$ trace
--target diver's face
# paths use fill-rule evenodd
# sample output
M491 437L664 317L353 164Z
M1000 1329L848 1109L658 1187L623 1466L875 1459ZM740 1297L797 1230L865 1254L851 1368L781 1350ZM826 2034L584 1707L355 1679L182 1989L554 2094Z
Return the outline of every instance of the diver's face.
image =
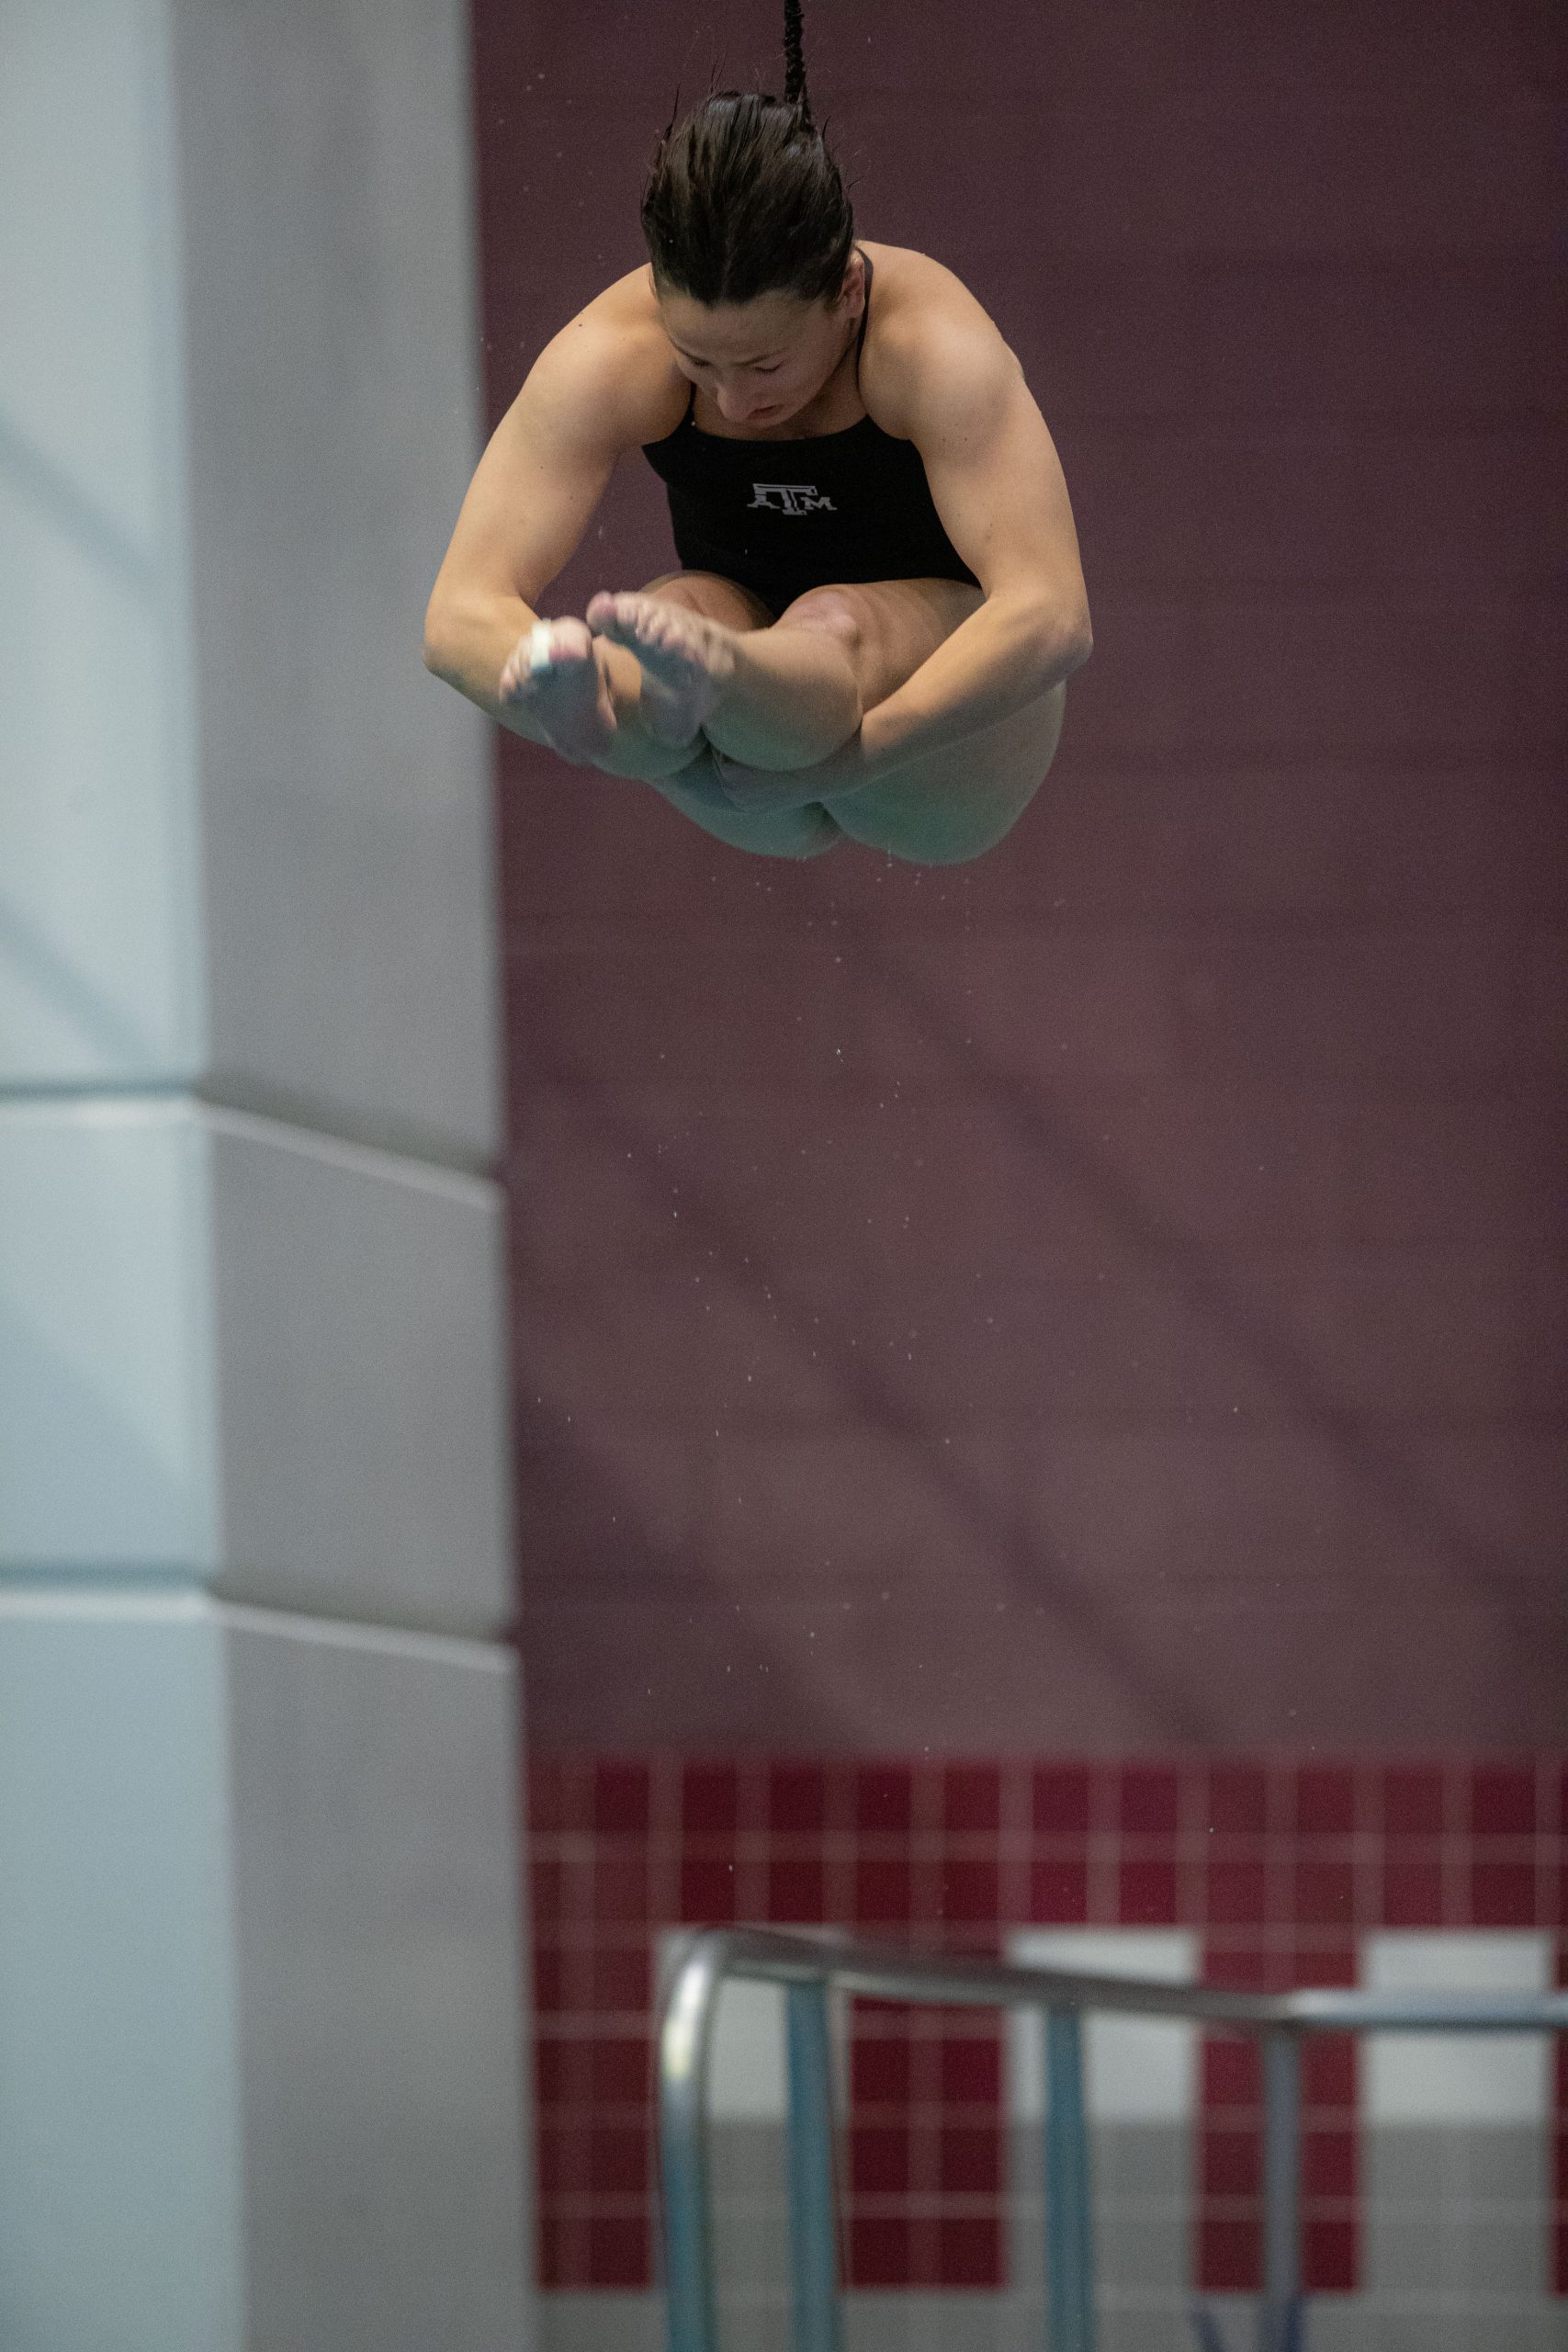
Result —
M855 264L836 303L807 303L788 293L773 292L744 304L707 306L671 291L659 297L661 317L680 369L712 400L728 424L776 424L806 406L821 390L844 355L852 302L860 287L861 272Z

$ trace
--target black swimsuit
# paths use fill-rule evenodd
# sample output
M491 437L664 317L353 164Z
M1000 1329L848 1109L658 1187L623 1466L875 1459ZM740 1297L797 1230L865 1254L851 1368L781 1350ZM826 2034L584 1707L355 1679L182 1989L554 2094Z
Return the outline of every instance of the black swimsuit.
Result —
M886 434L870 416L838 433L769 441L709 435L694 426L694 384L683 419L671 434L642 448L666 486L677 554L684 569L717 572L759 594L777 618L788 604L810 589L828 583L938 576L981 584L953 547L938 515L917 446ZM869 317L873 263L866 255L866 306L856 346L856 376Z

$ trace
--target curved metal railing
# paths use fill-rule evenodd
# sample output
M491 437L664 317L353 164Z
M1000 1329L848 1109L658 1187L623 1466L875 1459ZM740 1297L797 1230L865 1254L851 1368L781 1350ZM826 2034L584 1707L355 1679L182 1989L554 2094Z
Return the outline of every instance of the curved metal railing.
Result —
M736 1928L698 1933L673 1973L663 2006L659 2041L659 2102L670 2352L718 2352L706 2133L707 2074L715 2007L724 1981L740 1979L782 1984L786 1994L788 2184L794 2352L840 2352L829 1989L910 2003L1031 2008L1044 2013L1046 2315L1045 2352L1094 2352L1093 2237L1082 2040L1083 2015L1098 2012L1190 2021L1259 2037L1263 2050L1263 2289L1258 2323L1258 2352L1290 2352L1300 2344L1300 2047L1303 2035L1321 2031L1568 2032L1568 1994L1371 1993L1314 1989L1264 1995L897 1950L835 1936Z

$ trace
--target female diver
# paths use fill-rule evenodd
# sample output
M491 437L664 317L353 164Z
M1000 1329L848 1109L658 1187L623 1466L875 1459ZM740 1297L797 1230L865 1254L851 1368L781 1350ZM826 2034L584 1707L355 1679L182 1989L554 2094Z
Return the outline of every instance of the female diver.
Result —
M855 241L848 196L809 110L797 0L785 0L786 96L716 93L660 141L640 213L651 263L611 285L546 345L479 462L429 601L424 662L502 724L579 764L648 782L711 835L761 854L810 857L847 838L922 865L977 857L1009 832L1043 779L1061 733L1066 681L1091 651L1090 620L1069 501L1055 447L1015 356L981 305L946 267L914 250ZM539 619L538 600L578 548L619 456L639 447L666 484L681 571L591 601L584 618Z

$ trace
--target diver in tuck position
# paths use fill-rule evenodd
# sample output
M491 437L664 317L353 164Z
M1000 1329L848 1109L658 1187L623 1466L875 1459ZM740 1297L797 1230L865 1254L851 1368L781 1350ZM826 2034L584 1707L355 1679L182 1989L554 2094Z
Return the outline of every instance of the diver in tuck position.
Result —
M661 140L640 215L652 262L611 285L545 347L480 460L428 605L424 662L502 724L577 763L648 782L710 835L761 854L809 857L847 838L922 865L976 858L1009 832L1044 777L1061 731L1066 679L1089 656L1091 628L1068 496L1055 446L1014 355L979 303L946 267L912 249L855 243L849 198L809 110L797 0L785 0L786 96L717 93ZM596 594L582 618L539 619L536 603L578 548L619 455L639 447L666 484L681 570L632 593Z

